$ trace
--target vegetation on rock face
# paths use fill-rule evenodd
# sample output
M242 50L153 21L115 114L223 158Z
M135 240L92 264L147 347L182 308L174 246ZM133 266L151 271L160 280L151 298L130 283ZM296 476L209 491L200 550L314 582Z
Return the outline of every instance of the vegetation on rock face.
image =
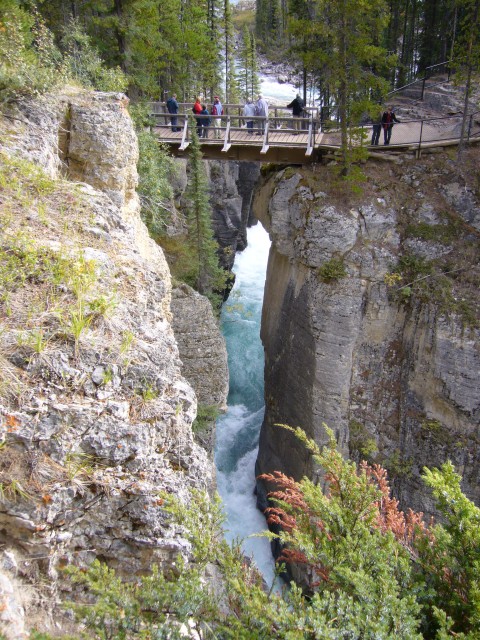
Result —
M150 128L153 124L147 104L138 103L130 107L130 113L136 129L139 147L139 161L137 166L139 177L139 182L137 190L140 197L141 207L141 216L153 237L157 237L165 233L165 229L170 220L171 214L173 190L171 184L171 177L175 170L173 158L165 147L160 144Z
M478 583L480 532L480 511L461 492L460 479L450 463L423 474L444 518L444 524L425 524L421 513L399 511L397 501L391 497L386 472L377 465L356 465L340 456L330 431L330 444L321 450L298 429L296 433L325 472L325 488L304 478L300 483L277 472L262 477L273 489L270 494L272 506L266 511L270 524L278 532L267 535L280 541L283 550L278 561L279 571L295 565L303 577L303 590L293 583L281 593L266 590L255 567L244 559L237 544L229 547L221 532L222 516L218 500L211 502L202 492L192 492L190 505L183 505L169 495L161 495L159 505L182 530L191 547L192 561L187 564L179 557L174 571L165 576L154 567L151 575L126 581L97 561L88 570L68 569L74 584L89 594L88 604L69 603L92 638L183 638L187 628L197 639L274 639L295 640L361 638L388 640L434 638L441 640L452 637L474 640L480 630L480 601ZM215 583L205 580L206 570L211 576L214 569Z
M106 68L91 40L77 21L72 20L66 24L57 43L41 14L34 4L30 11L15 0L2 0L2 14L0 18L0 101L10 100L22 96L39 94L73 81L88 87L108 91L123 91L126 87L126 77L119 68Z
M227 273L219 266L218 253L219 247L213 236L212 223L212 214L209 199L209 188L198 136L193 120L190 125L191 140L189 162L189 174L186 194L187 204L187 223L188 231L187 242L189 258L189 271L184 280L201 293L217 302L217 297L225 287Z
M338 280L346 277L347 273L345 266L342 259L338 258L332 258L320 267L319 267L317 271L320 278L326 282L330 282Z

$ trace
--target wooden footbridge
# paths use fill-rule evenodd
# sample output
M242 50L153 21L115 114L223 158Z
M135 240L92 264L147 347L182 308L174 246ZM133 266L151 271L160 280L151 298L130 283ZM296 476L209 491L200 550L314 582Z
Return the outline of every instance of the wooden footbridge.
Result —
M324 120L316 107L308 109L304 118L294 118L286 108L281 106L270 106L268 118L242 116L243 105L227 104L224 108L225 114L217 121L218 126L213 126L214 119L206 126L208 116L195 117L204 157L212 159L245 160L293 164L304 164L320 161L323 157L331 155L340 149L340 134L338 123L333 119ZM371 146L372 124L359 125L359 135L356 144L366 146L372 155L392 150L421 154L422 150L458 144L463 120L462 114L418 120L404 120L394 125L389 146L384 145L383 131L377 146ZM151 103L151 114L155 123L153 128L160 141L169 146L175 155L184 155L190 143L189 117L193 117L191 103L181 103L173 125L165 103ZM466 124L465 139L469 142L480 141L480 111L468 115Z

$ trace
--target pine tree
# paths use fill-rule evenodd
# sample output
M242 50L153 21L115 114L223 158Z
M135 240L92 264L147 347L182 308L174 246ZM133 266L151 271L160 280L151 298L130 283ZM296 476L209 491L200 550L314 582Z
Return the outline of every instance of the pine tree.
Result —
M467 132L467 121L474 74L480 72L480 0L459 0L458 4L461 11L460 27L458 36L455 46L455 53L460 65L457 81L465 81L464 102L463 115L461 128L460 141L458 149L458 158L460 161L464 148L465 139Z
M213 236L212 223L212 212L209 200L208 180L203 162L198 135L192 119L190 126L191 141L190 146L188 181L186 195L188 203L187 210L188 244L191 254L190 271L186 280L199 292L206 295L214 302L218 302L217 296L225 288L226 272L219 266L218 253L219 247Z
M225 99L226 103L238 103L239 97L238 80L235 65L235 37L230 0L224 0L224 39L225 85Z
M257 59L255 38L254 34L250 32L249 28L245 25L242 31L242 36L239 59L240 66L239 75L239 86L242 96L246 99L253 99L255 95L259 92L260 84L258 73L258 63Z
M302 0L297 0L293 24L293 36L297 38L299 50L306 70L318 70L322 75L322 84L328 94L335 102L340 123L341 137L342 172L345 177L349 174L356 151L355 128L362 114L371 109L372 95L376 99L387 92L388 83L379 75L379 71L388 68L389 58L386 51L378 42L378 34L382 33L388 22L388 12L385 0L374 0L360 3L356 0L319 0L313 5Z

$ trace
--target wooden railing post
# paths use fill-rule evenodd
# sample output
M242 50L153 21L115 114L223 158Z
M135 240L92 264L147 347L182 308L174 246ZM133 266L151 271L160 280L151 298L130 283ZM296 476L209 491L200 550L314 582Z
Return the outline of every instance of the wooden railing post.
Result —
M422 138L423 130L423 125L424 121L422 118L421 123L419 139L418 152L418 157L420 157L421 149Z
M269 122L268 118L265 118L265 129L264 134L263 145L261 150L260 153L263 154L267 153L267 152L269 148L268 140L269 128Z
M226 128L225 132L224 145L222 149L222 152L226 152L230 149L231 145L230 136L231 120L230 116L227 116Z
M188 136L189 132L188 127L188 118L189 117L185 116L185 119L181 143L179 147L179 150L184 150L188 147L189 143Z

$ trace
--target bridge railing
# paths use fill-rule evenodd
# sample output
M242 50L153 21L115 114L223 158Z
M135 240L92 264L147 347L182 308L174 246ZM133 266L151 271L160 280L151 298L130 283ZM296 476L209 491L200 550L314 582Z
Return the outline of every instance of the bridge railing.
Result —
M161 139L167 142L180 144L180 149L185 149L190 142L189 120L193 120L201 141L213 143L216 139L225 152L234 144L261 146L261 153L267 153L269 146L292 147L304 147L306 155L310 155L320 139L322 146L333 147L341 147L341 134L338 121L330 119L322 121L313 118L294 118L288 113L284 116L270 116L266 119L258 116L224 115L216 119L209 115L177 114L175 126L170 121L170 116L163 113L153 117ZM391 130L390 147L399 146L420 147L428 145L455 144L460 139L463 115L455 115L425 119L402 120L394 124ZM480 111L467 115L464 136L465 142L480 140ZM352 144L369 146L372 141L373 124L359 124ZM384 129L381 127L378 145L384 145Z
M400 123L395 123L391 130L390 146L419 146L432 145L441 143L450 144L456 143L460 138L463 119L463 114L425 119L409 120L402 119ZM332 120L321 123L320 129L323 133L322 138L322 145L335 146L340 146L341 140L341 135L338 123ZM464 134L465 142L473 141L480 138L480 110L467 115ZM372 142L373 124L364 124L357 127L356 144L364 144L368 145ZM379 145L384 145L385 136L383 125L380 131Z
M218 140L223 142L223 151L228 151L233 143L254 144L262 146L261 153L266 153L271 143L280 146L304 146L307 155L311 154L315 146L316 122L312 117L303 117L297 118L290 115L274 117L227 115L220 116L184 114L174 114L174 125L171 121L172 114L168 114L167 118L163 113L153 115L157 127L162 127L162 140L180 142L180 150L186 149L192 139L188 122L193 122L201 142ZM299 138L299 133L304 135Z
M148 102L151 115L155 117L160 123L163 116L165 124L168 124L170 115L165 102ZM279 105L273 104L269 106L269 115L274 118L288 117L292 115L292 110L287 108L286 105ZM244 104L235 103L222 104L225 116L234 116L243 117ZM179 108L178 115L193 115L192 108L194 102L182 102L177 104ZM318 118L319 114L319 107L311 106L303 108L307 118L310 117ZM207 109L211 112L211 105L207 103Z
M392 96L407 89L411 92L417 90L418 94L413 100L424 101L427 80L435 76L445 76L433 84L429 84L430 88L449 82L454 69L456 61L452 60L448 60L426 67L415 79L408 83L392 90L387 94L387 98Z

